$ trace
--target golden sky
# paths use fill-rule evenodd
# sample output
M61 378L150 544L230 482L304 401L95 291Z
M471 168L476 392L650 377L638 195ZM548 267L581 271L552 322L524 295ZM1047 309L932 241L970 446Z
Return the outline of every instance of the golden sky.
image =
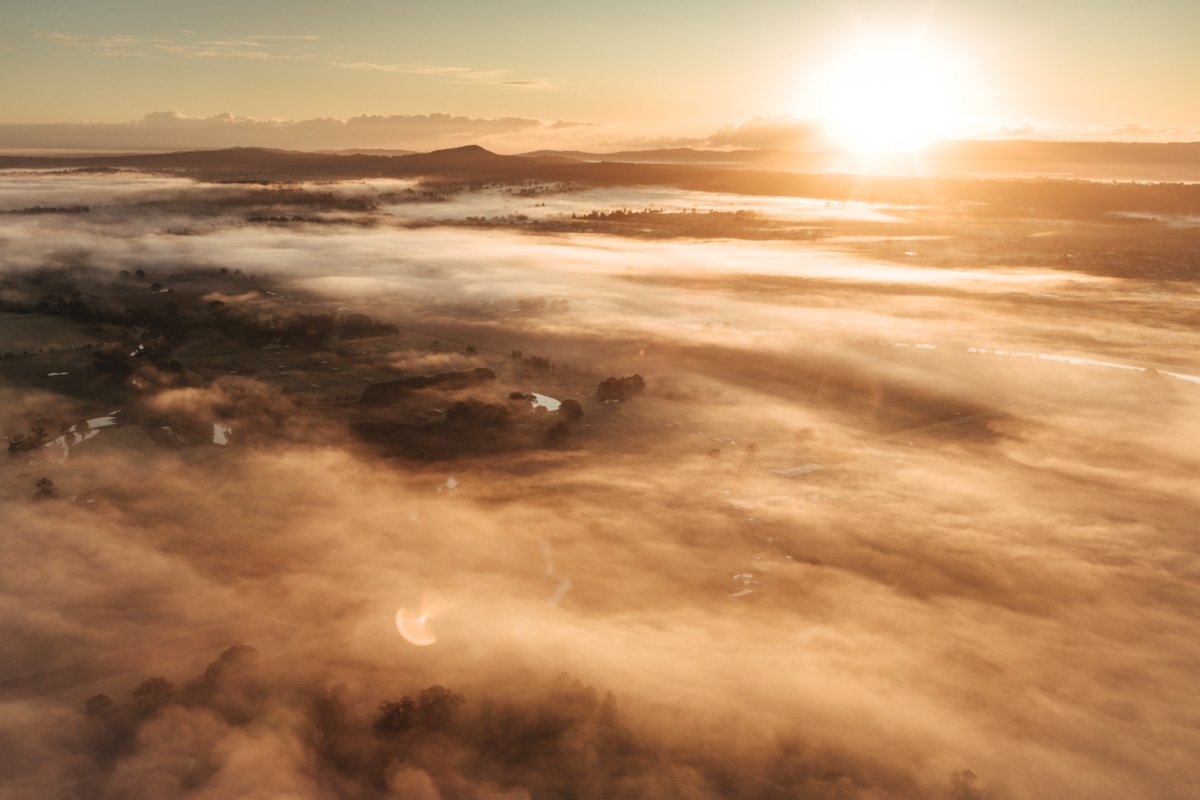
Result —
M0 123L127 123L153 113L203 119L222 114L254 120L299 120L441 113L479 120L505 118L589 123L594 130L555 128L554 143L669 143L673 138L706 136L756 118L791 118L855 136L917 114L894 139L996 136L1177 140L1200 139L1200 107L1196 90L1200 53L1192 41L1200 26L1200 4L1189 0L1056 0L967 0L951 3L793 1L648 3L620 0L592 5L521 0L506 3L277 0L218 0L198 4L163 0L31 2L6 0L0 13Z

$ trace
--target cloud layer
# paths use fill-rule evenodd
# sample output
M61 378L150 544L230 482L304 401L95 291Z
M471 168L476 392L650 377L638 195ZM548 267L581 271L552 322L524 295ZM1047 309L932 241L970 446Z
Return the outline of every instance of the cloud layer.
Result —
M474 143L512 148L512 143L536 142L549 124L536 119L512 117L481 119L443 114L379 116L365 115L348 119L266 120L220 114L205 118L191 118L175 112L154 112L136 121L125 123L38 124L0 124L0 148L15 150L171 150L253 146L305 150L361 148L383 148L425 151Z

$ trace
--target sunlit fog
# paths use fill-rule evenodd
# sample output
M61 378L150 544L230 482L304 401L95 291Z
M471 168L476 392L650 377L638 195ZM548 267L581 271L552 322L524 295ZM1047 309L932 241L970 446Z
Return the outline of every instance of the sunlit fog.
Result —
M128 172L96 175L14 171L2 177L5 494L5 777L8 795L211 796L646 796L1080 797L1139 795L1149 774L1174 765L1183 798L1197 650L1185 633L1192 618L1200 365L1192 348L1193 286L1031 259L1051 234L1077 236L1092 223L1027 220L988 223L1011 249L994 261L935 207L651 189L484 186L439 189L397 180L250 187ZM716 238L661 227L708 221L735 226Z

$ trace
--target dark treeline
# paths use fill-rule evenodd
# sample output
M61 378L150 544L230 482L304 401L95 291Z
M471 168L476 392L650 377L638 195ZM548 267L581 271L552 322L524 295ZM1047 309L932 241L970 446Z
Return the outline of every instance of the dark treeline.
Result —
M740 219L750 219L760 216L755 212L748 210L739 210L731 212L719 211L710 209L702 211L691 209L687 209L676 211L669 211L654 208L634 209L623 208L607 211L594 210L584 214L572 213L571 219L602 221L651 220L666 216L674 217L685 216L702 216L706 218L717 218L732 217Z
M339 315L334 313L306 312L282 313L230 306L225 301L213 300L208 303L209 312L217 327L224 333L237 338L249 345L271 345L319 348L327 346L340 339L354 339L398 333L398 327L360 314Z
M536 372L548 372L554 370L554 365L549 356L530 355L526 356L521 350L513 350L511 353L511 360L521 365L528 370Z
M532 395L521 392L511 392L504 403L472 397L456 400L453 395L440 394L441 401L447 405L444 413L426 414L428 402L440 395L430 395L415 413L411 407L404 413L391 413L388 406L406 396L410 389L401 389L405 393L378 400L378 394L369 390L364 392L364 404L381 408L385 413L350 423L349 428L358 439L385 454L420 461L433 461L551 447L560 448L573 445L573 425L583 418L583 408L577 400L566 398L555 412L534 405Z
M409 376L392 381L377 382L365 387L361 396L361 402L368 404L384 404L408 397L414 391L424 389L432 389L444 391L453 391L469 388L483 383L494 382L497 377L493 370L486 368L476 368L469 371L460 371L441 373L430 376L421 375Z
M144 270L121 270L114 283L84 268L62 268L0 278L0 312L31 313L65 317L85 325L106 324L144 330L152 338L163 338L177 345L188 339L191 328L211 325L250 344L277 343L281 345L321 347L338 340L365 338L398 333L398 327L360 313L340 314L316 312L285 313L242 305L231 305L220 299L206 302L192 294L175 294L170 285L150 280ZM206 271L201 278L225 280L242 290L249 277L224 268ZM161 280L190 280L196 276L171 276ZM147 295L163 295L158 302L150 302Z
M248 747L267 731L294 743L296 763L270 770L293 769L317 792L347 798L410 796L472 797L491 792L527 792L530 797L746 798L879 796L977 800L987 797L970 771L954 772L942 788L919 787L905 772L789 734L773 734L753 748L723 733L680 730L668 734L626 717L616 697L566 675L518 694L472 696L437 684L369 701L353 698L346 686L279 682L271 665L252 646L238 645L227 649L200 674L180 687L160 676L141 680L126 697L90 696L76 720L77 758L63 774L65 796L107 797L119 792L129 768L154 755L156 725L186 726L199 739L242 735ZM159 765L155 785L161 791L188 793L214 787L230 753L220 746L195 747L188 759Z
M73 205L71 206L34 206L4 211L0 211L0 214L21 215L64 214L85 214L90 212L90 207L79 205Z

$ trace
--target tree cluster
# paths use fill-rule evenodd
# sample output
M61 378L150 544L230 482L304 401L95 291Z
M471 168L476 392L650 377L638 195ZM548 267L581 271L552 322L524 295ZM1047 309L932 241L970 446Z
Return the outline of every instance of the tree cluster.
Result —
M553 363L548 356L541 356L535 355L525 356L522 350L511 350L511 360L519 362L529 369L542 372L550 372L553 368Z
M45 444L49 438L47 426L53 424L48 420L39 420L34 422L28 434L16 434L8 439L7 449L10 456L15 456L34 451Z
M596 399L602 402L620 402L627 401L642 393L645 388L645 379L636 373L635 375L618 378L610 377L600 382L596 391Z
M208 796L230 787L221 774L240 774L234 751L271 737L289 743L289 763L262 764L263 770L288 770L306 796L358 798L511 796L578 798L686 797L761 800L777 797L851 798L874 797L922 797L934 800L983 800L990 796L974 772L953 772L945 789L921 784L902 768L861 755L815 744L787 732L745 738L735 725L709 732L629 723L613 697L564 674L544 688L514 686L470 698L438 684L375 705L355 697L343 683L327 687L272 671L253 647L240 645L227 649L196 678L179 687L160 676L141 681L124 699L93 694L73 721L72 758L63 768L72 778L60 796L107 797ZM129 774L154 775L154 794L130 793ZM163 749L163 731L187 734ZM419 774L420 784L394 783L406 774Z
M503 406L472 398L454 403L446 412L445 423L447 427L460 429L481 430L500 428L507 426L511 421L512 417L511 412Z
M341 316L331 313L295 313L288 315L273 314L268 316L232 309L223 301L213 300L208 303L208 312L223 332L240 337L250 345L276 343L292 346L318 348L327 346L337 339L353 339L395 334L399 327L359 314Z
M422 729L430 731L444 731L448 729L465 701L464 697L439 685L434 685L421 691L416 699L406 695L398 701L383 701L372 727L378 736L393 737L414 729Z

